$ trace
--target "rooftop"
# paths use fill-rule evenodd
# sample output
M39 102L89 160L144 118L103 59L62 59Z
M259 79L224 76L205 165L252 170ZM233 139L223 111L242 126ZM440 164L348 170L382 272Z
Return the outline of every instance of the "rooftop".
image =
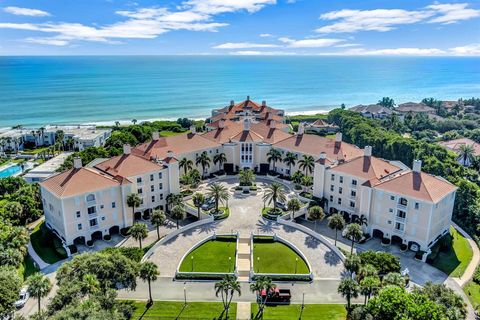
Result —
M460 138L458 139L438 142L438 144L443 146L453 151L457 152L459 151L461 146L464 145L470 145L473 147L475 156L480 156L480 144L468 138Z

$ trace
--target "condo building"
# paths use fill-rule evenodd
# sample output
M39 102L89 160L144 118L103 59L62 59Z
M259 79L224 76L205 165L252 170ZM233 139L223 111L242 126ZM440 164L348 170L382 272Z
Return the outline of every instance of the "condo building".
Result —
M41 190L47 225L61 237L67 245L117 232L122 228L132 225L134 217L133 208L128 207L126 199L129 194L136 193L142 198L142 205L134 211L138 214L158 208L165 208L167 195L180 193L180 179L184 172L179 166L179 160L186 158L194 162L198 156L205 152L212 161L216 154L224 153L227 161L221 164L212 162L204 170L207 175L222 170L233 173L248 168L258 173L267 173L273 169L283 175L288 176L300 169L298 161L291 167L279 161L274 164L268 162L268 154L271 149L278 149L283 157L290 151L300 160L305 154L315 159L313 172L305 172L313 177L313 195L324 200L324 208L327 213L339 212L350 218L364 216L367 220L365 231L376 237L387 238L406 245L411 249L427 251L437 239L447 232L450 226L456 187L443 179L421 172L421 161L415 161L412 169L399 161L388 161L372 156L372 148L367 146L363 149L343 141L342 134L338 131L334 139L306 133L302 123L295 134L287 132L283 117L283 111L267 107L266 103L258 104L248 99L243 102L214 111L206 133L197 133L193 127L190 134L167 137L162 137L157 133L152 134L152 140L132 148L125 146L123 155L109 159L99 159L84 167L76 159L74 168L54 176L41 183ZM203 168L198 164L198 168L201 173Z

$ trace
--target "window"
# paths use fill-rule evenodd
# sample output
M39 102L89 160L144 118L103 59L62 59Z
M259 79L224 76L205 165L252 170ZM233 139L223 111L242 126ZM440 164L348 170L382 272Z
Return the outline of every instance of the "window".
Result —
M111 205L112 208L116 208L116 203L114 202L112 202Z
M356 191L355 190L351 190L351 195L352 197L356 197Z
M389 213L393 213L393 209L391 207L389 210Z
M82 230L82 224L80 223L81 224L77 224L77 228L78 230Z
M142 183L142 178L140 177L137 178L137 183Z
M160 194L160 200L163 200L163 194Z
M100 205L100 209L104 209L104 205Z
M403 223L396 222L395 224L395 228L397 231L401 231L403 232L405 227Z
M357 180L353 179L352 181L352 185L355 186L357 185Z
M81 212L80 211L76 211L76 218L80 218L81 216Z
M158 175L159 179L162 179L162 174L161 171Z
M151 189L150 187L152 193L153 192L154 192L155 187L153 186L155 185L151 185Z
M54 211L54 208L52 204L49 204L49 207L50 211Z
M137 191L138 194L142 194L143 192L142 188L138 188Z
M159 183L159 189L162 190L163 188L163 183Z
M334 185L330 185L330 191L332 191L333 193L334 189Z
M98 222L96 218L94 219L89 220L90 227L93 227L98 225Z
M154 175L152 174L150 174L150 181L154 181Z
M394 196L390 196L390 198L392 201L396 199L395 198Z
M401 205L406 206L407 206L408 203L407 199L403 198L400 198L398 203Z
M331 174L331 181L334 181L335 179L335 175L333 174Z
M351 208L355 208L355 202L351 201L350 202L350 206Z
M89 206L87 210L88 214L95 214L96 212L96 207L94 206L90 207Z
M406 215L406 212L402 210L397 210L397 217L404 219L405 219Z
M418 210L419 208L419 204L417 201L415 204L415 209Z
M342 194L343 192L343 188L341 187L339 187L339 194Z
M330 202L333 202L334 200L333 196L330 196Z
M93 194L89 194L88 196L87 194L86 201L89 202L95 201L95 195Z
M151 202L155 202L155 196L151 196Z
M106 219L106 217L104 216L100 218L102 219L100 220L105 221Z
M390 220L389 219L387 223L389 224L392 224L392 221Z
M343 183L343 176L340 176L339 178L339 182L342 183Z
M342 203L342 199L340 198L338 198L338 204L341 205Z

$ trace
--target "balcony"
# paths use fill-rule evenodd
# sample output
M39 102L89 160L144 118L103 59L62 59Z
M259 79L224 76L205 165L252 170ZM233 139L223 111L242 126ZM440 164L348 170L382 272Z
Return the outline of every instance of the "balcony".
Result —
M397 203L397 208L405 211L407 210L407 205L402 205L404 204Z
M90 230L97 230L101 227L98 225L99 224L92 226L90 226Z
M357 188L357 184L355 184L351 183L350 186L350 188L355 189Z
M403 235L405 234L405 230L394 229L393 232L394 233L399 235Z
M396 221L401 222L405 222L406 218L404 217L403 217L396 215L395 217Z

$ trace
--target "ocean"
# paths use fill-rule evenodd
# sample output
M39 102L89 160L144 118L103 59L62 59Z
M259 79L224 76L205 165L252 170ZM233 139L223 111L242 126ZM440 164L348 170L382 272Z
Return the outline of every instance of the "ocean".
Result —
M26 127L50 124L70 124L89 123L112 124L116 121L163 119L175 119L179 117L200 118L208 116L213 108L224 107L230 100L241 101L248 95L255 101L266 100L270 106L285 109L288 114L325 112L343 103L349 107L358 104L374 103L384 96L392 97L397 103L420 100L425 97L434 97L441 100L455 100L461 97L480 96L480 57L335 57L317 56L261 57L217 56L97 56L63 57L0 57L0 128L21 124Z

